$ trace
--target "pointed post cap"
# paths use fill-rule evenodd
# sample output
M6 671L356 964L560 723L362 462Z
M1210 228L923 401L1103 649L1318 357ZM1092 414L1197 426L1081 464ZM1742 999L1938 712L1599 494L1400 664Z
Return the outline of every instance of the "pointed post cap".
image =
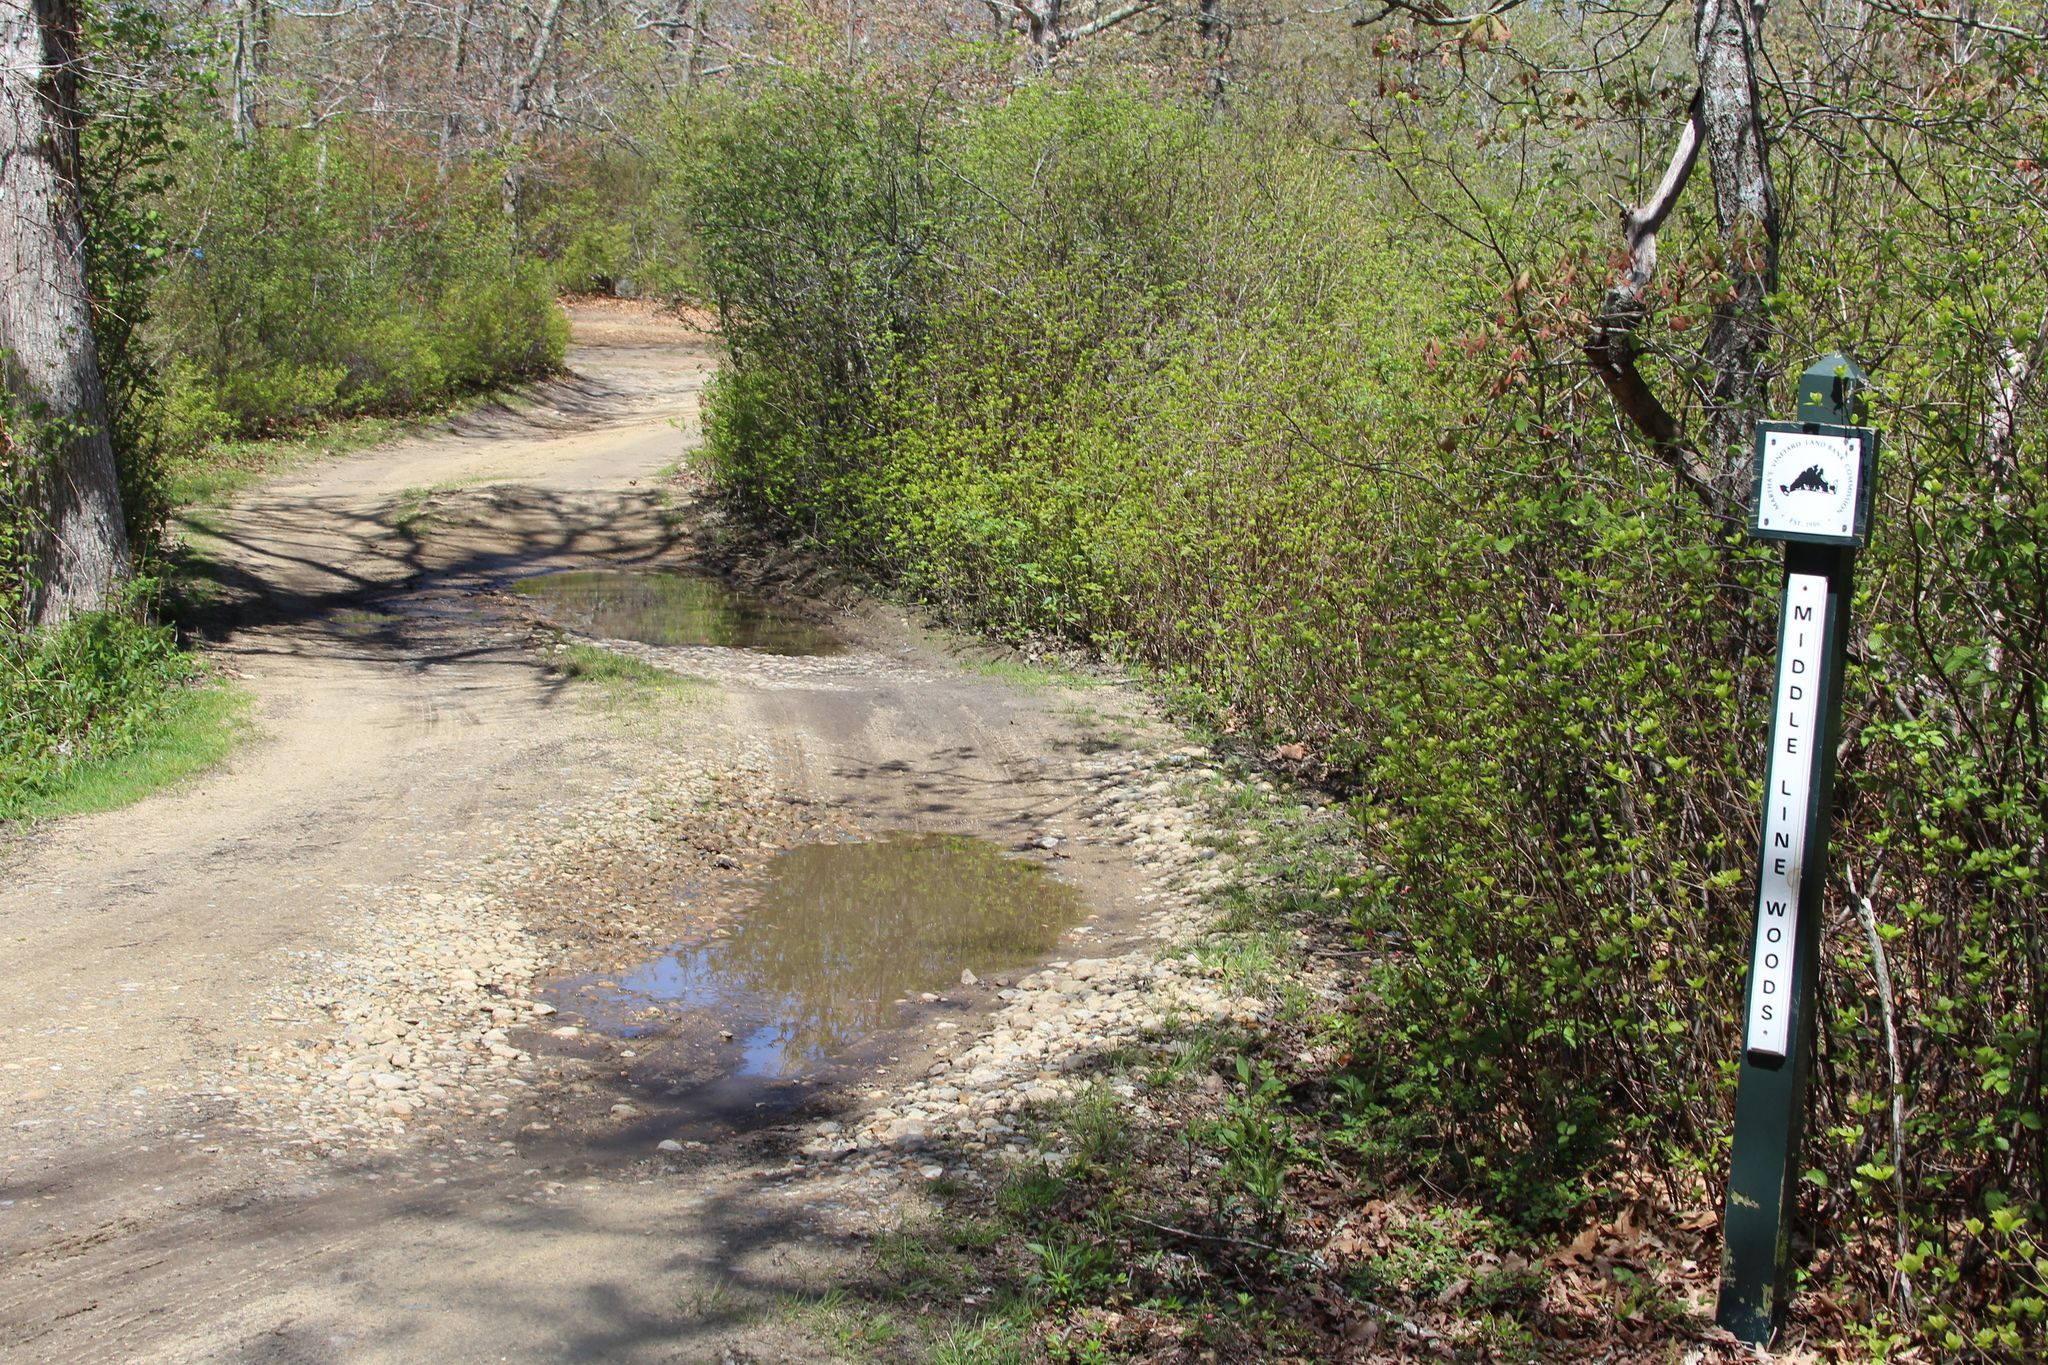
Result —
M1863 395L1869 377L1852 358L1837 351L1821 357L1802 373L1799 386L1798 421L1846 426L1863 425L1867 413Z

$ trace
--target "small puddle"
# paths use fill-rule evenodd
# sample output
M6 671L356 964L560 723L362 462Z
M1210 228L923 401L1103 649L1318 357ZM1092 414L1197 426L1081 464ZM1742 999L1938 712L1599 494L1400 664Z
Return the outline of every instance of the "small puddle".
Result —
M536 576L513 583L513 590L542 601L563 625L598 638L631 640L658 646L710 645L791 656L818 656L842 654L844 646L829 634L708 577L674 572L609 570L576 570Z
M682 946L625 974L560 981L550 994L594 1027L623 1038L671 1032L681 1011L696 1014L703 1027L731 1031L726 1074L784 1078L839 1055L893 1023L903 998L958 989L963 968L982 975L1034 965L1085 912L1080 895L1037 865L1007 857L991 843L957 835L892 836L876 842L801 846L770 861L758 896L724 936Z

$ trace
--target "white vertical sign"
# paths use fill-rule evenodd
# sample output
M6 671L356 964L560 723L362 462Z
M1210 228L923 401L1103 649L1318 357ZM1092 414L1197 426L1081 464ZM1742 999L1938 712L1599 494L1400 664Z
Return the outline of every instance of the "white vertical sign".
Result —
M1827 630L1827 579L1818 575L1790 574L1787 578L1779 652L1775 714L1767 773L1755 940L1750 977L1747 1051L1779 1059L1788 1055L1793 972L1813 766L1825 737L1819 733L1818 687Z

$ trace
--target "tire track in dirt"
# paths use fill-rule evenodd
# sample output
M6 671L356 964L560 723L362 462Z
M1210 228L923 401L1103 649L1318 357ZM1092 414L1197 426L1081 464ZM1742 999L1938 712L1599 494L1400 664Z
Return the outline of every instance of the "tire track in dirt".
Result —
M721 906L718 852L688 844L699 823L765 848L836 828L974 833L1015 848L1066 822L1112 778L1060 700L970 676L888 608L839 613L848 656L804 660L619 646L715 684L702 703L636 718L584 704L547 666L530 608L500 591L511 575L586 564L689 565L716 523L679 535L658 476L695 438L697 394L716 361L709 339L641 313L584 309L569 377L429 435L300 473L256 491L220 520L221 604L211 623L213 655L254 693L261 736L219 771L125 811L48 825L8 849L0 904L0 969L16 987L0 1035L0 1355L28 1360L702 1359L741 1329L742 1306L831 1277L850 1255L847 1233L896 1215L901 1195L864 1176L791 1179L794 1131L738 1127L712 1151L657 1152L649 1137L697 1101L660 1095L617 1041L555 1040L523 996L548 962L604 951L623 963ZM1045 855L1096 911L1072 942L1130 941L1151 882L1106 840ZM278 1078L349 1094L348 1057L446 1068L455 1083L427 1106L364 1107L362 1123L329 1125ZM391 946L429 909L494 944L495 961L419 965ZM611 845L679 862L657 897L575 881ZM872 1085L923 1073L921 1022L858 1059ZM698 808L735 771L760 808L737 833ZM807 1359L803 1341L757 1323L743 1330L764 1358ZM399 1019L418 991L453 992L450 1018ZM512 909L521 895L559 883L550 918ZM810 1092L804 1115L855 1102L843 1085Z

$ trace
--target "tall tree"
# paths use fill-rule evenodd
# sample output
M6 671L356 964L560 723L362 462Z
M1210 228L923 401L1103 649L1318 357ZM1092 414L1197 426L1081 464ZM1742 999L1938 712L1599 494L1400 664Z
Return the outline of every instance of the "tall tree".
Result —
M264 74L270 39L271 13L269 0L235 0L229 112L233 135L238 143L247 144L254 135L259 84Z
M526 173L524 161L525 150L537 120L534 104L534 94L554 49L558 25L563 11L563 0L549 0L535 32L530 52L513 85L506 104L505 117L509 145L501 185L501 209L507 218L516 220L520 196Z
M461 128L461 116L454 103L461 85L468 53L468 37L476 0L462 0L450 26L445 81L445 95L448 105L443 114L439 133L437 163L438 178L445 182L448 177L453 156L455 140Z
M85 280L85 243L78 182L80 17L77 0L0 0L0 362L13 414L5 440L33 464L29 490L33 552L27 598L28 618L36 624L53 624L76 612L101 609L109 603L129 570L129 551Z
M1762 0L1698 0L1695 16L1695 56L1699 87L1696 116L1702 128L1701 146L1709 168L1722 247L1726 298L1713 309L1705 355L1714 373L1706 415L1706 453L1719 494L1733 501L1743 493L1752 425L1763 414L1770 336L1765 302L1776 281L1781 232L1778 199L1770 170L1757 81L1764 7Z

